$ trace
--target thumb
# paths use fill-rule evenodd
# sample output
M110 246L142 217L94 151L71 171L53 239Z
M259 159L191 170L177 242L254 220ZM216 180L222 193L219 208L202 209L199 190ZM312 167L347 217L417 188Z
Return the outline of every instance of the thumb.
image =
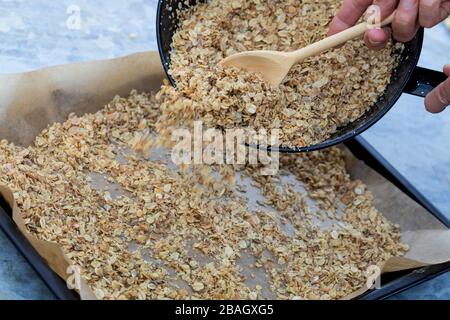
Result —
M448 64L444 66L444 72L449 78L450 76L450 64Z
M425 105L428 112L434 113L438 113L444 110L448 106L450 105L450 78L445 81L445 82L441 84L430 93L429 93L425 99ZM450 77L450 65L446 65L444 68L444 73Z

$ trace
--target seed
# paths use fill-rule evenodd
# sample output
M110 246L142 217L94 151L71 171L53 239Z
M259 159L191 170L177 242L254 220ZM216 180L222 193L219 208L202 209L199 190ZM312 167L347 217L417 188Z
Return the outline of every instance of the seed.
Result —
M203 290L205 289L203 288L205 288L203 283L199 282L195 282L192 287L192 288L195 292L199 292Z

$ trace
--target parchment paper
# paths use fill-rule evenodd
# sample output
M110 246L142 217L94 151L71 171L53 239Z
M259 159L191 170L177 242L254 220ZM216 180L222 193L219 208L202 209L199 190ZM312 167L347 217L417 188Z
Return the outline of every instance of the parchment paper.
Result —
M82 114L96 112L117 95L127 96L132 89L147 92L158 90L165 76L157 52L145 52L117 59L60 66L22 74L0 76L0 138L24 146L31 144L39 133L50 124L65 121L70 113ZM429 213L388 181L357 159L346 149L347 167L353 179L361 179L375 195L375 206L391 221L400 225L402 229L402 241L411 247L406 257L390 259L383 267L383 273L416 268L450 261L450 231ZM67 270L70 262L57 244L41 241L30 234L26 229L19 209L14 200L12 191L0 185L0 193L10 205L13 210L13 217L18 227L54 271L66 281L68 277ZM81 280L81 286L79 292L82 299L95 299L95 296L85 282ZM356 297L368 289L363 288L347 298Z

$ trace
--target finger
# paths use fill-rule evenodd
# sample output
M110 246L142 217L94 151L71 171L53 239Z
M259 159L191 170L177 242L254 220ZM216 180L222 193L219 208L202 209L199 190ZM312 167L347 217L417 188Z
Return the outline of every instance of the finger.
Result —
M391 36L391 33L390 28L376 28L368 31L365 35L365 42L367 47L374 50L380 50L386 47L387 44Z
M450 64L448 64L444 66L444 72L449 78L450 76Z
M329 36L338 33L355 25L356 23L362 16L370 5L372 4L373 0L344 0L343 4L332 21L330 25Z
M425 105L428 112L434 113L438 113L444 110L448 106L450 105L450 79L448 79L443 83L441 84L429 94L427 96L425 99Z
M381 29L376 27L375 29L369 30L366 34L365 39L366 45L370 48L374 49L379 50L384 48L388 42L391 36L390 29L385 28ZM393 13L399 1L395 0L374 0L374 6L378 8L380 16L379 18L380 22L385 19Z
M421 26L428 28L434 27L436 25L441 21L441 11L440 13L441 0L420 0L419 9L419 21Z
M450 0L444 0L441 4L441 8L440 13L439 22L443 21L448 17L450 16Z
M419 0L400 0L400 2L396 12L392 26L393 31L393 35L395 39L401 42L407 42L412 40L417 32L419 28L418 19L419 11Z

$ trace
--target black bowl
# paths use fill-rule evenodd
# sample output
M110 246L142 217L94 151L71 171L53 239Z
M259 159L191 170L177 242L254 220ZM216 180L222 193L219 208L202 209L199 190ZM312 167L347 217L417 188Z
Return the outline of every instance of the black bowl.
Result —
M292 153L307 152L327 148L347 141L362 133L371 127L385 115L394 105L400 97L406 87L413 87L414 85L409 82L415 70L422 50L424 32L421 28L415 38L410 42L405 44L405 49L400 58L399 66L394 70L391 81L384 93L372 107L363 115L358 119L343 127L338 128L334 134L326 140L318 144L306 147L290 148L285 147L269 148L274 151L279 151L285 153ZM157 38L159 51L162 63L169 79L172 85L176 85L175 81L169 74L172 38L179 25L179 19L176 8L185 9L201 1L192 0L188 1L182 0L160 0L158 5L157 18Z

